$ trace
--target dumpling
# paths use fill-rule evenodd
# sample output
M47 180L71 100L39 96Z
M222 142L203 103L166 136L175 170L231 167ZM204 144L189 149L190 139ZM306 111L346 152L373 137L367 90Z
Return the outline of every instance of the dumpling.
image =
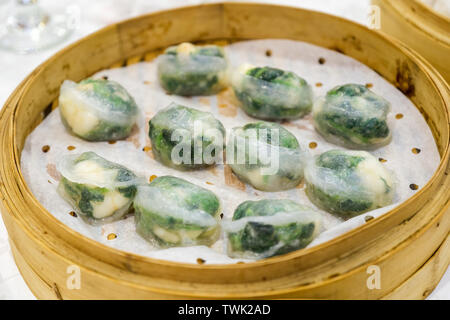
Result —
M158 59L158 74L161 86L169 93L184 96L211 95L216 93L226 87L227 83L227 62L223 48L214 45L198 46L188 43L179 44L181 45L169 47L162 56Z
M329 212L345 218L350 218L371 210L383 207L392 203L394 195L395 183L394 179L391 175L376 158L364 151L351 151L331 150L316 157L305 167L306 193L310 200L319 207Z
M243 110L249 115L258 119L269 120L297 119L309 113L310 113L313 103L313 93L309 84L303 79L294 73L269 67L255 67L244 63L233 75L232 80L232 86L236 96L241 103Z
M222 160L224 147L225 129L221 122L215 118L211 113L201 111L173 103L156 114L149 122L149 136L151 140L153 153L156 159L168 166L181 170L196 169L206 167Z
M352 84L345 85L336 87L328 92L326 96L317 100L313 108L313 117L315 128L324 138L333 143L341 145L345 147L356 149L369 149L378 147L389 143L391 137L391 133L387 121L387 115L390 110L390 103L380 96L374 93L362 85Z
M259 122L247 124L243 127L234 128L231 133L227 146L227 163L235 174L243 181L248 183L257 189L265 191L278 191L290 189L296 187L300 182L303 177L304 155L296 138L293 134L277 123Z
M135 101L125 89L121 85L116 82L102 79L91 79L89 78L77 83L67 80L62 84L59 99L60 112L62 121L68 130L74 134L88 141L103 141L124 139L129 136L132 129L135 124L138 112L138 108Z
M226 236L226 240L227 252L230 257L239 258L264 258L283 254L306 247L318 234L321 227L321 217L319 213L308 207L299 204L290 200L271 200L267 199L258 201L247 201L240 204L235 211L232 220L223 222L223 226Z
M62 176L58 186L58 192L74 209L86 222L93 224L101 222L109 222L117 220L124 216L128 212L137 190L137 178L133 172L118 164L109 161L99 156L93 152L86 152L81 154L65 156L57 165L58 170Z
M148 185L139 186L134 203L136 227L137 232L146 239L152 241L162 247L200 245L210 245L218 239L219 233L219 223L221 208L219 199L213 192L188 182L188 181L171 176L163 176L155 179Z

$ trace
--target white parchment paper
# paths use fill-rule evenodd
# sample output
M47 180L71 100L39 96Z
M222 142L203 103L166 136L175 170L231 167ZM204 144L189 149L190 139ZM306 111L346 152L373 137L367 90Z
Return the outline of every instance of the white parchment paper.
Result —
M179 177L215 192L221 199L225 218L231 218L234 210L242 201L269 198L287 198L314 207L305 194L303 184L292 190L274 193L262 192L242 183L230 173L229 169L221 165L209 169L187 173L168 168L153 159L148 136L148 120L172 101L204 111L212 112L224 125L227 130L256 120L248 116L238 107L231 90L225 90L216 96L187 98L166 94L158 83L156 70L157 60L141 63L122 68L101 71L93 77L105 76L122 84L135 99L142 112L137 129L129 139L111 144L107 142L87 142L69 134L61 122L58 108L52 113L28 136L21 158L22 173L33 193L43 206L59 220L83 235L109 246L133 253L155 258L196 264L199 257L209 264L238 262L224 254L222 239L210 247L200 246L159 250L135 233L134 216L129 216L125 219L102 226L91 226L68 213L73 210L56 192L59 176L54 167L62 155L93 151L109 160L126 166L137 174L144 177L171 175ZM387 119L393 131L393 141L388 145L371 152L375 157L387 160L382 164L393 172L397 181L395 204L359 216L345 222L321 210L324 222L323 231L309 246L313 246L333 238L365 223L365 216L378 217L407 199L416 192L409 187L414 183L420 188L426 184L439 165L440 157L430 129L422 116L409 99L371 69L349 57L320 47L297 41L268 39L240 42L229 45L225 48L232 68L246 62L259 66L266 65L293 71L307 80L312 85L316 99L335 86L347 83L371 84L373 92L381 95L391 102L392 110ZM314 130L311 116L282 124L298 138L303 149L314 155L339 147L328 143ZM45 144L51 147L45 154L41 149ZM326 63L318 64L318 58L324 58ZM310 148L311 142L317 143L317 148ZM412 153L413 148L421 149L419 153ZM116 238L108 240L110 234L116 234Z

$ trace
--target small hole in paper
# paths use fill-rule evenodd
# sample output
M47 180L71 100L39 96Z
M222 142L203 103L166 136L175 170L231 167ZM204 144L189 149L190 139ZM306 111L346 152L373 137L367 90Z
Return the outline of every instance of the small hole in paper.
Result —
M113 233L109 233L111 234L108 234L107 239L109 240L113 240L117 238L117 235Z

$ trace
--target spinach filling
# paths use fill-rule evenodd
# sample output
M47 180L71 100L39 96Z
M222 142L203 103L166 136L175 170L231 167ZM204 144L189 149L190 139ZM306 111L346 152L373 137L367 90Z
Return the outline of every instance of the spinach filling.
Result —
M221 154L216 154L216 152L222 152L224 148L225 129L220 121L214 118L212 114L183 106L172 104L169 107L159 112L149 122L149 136L151 140L153 153L157 160L168 166L181 170L197 169L212 165L215 160L220 158ZM188 160L181 163L175 163L172 158L172 153L177 146L180 147L177 154L180 158ZM194 123L197 122L203 129L200 135L195 136ZM183 130L183 139L173 136L176 130ZM208 129L215 129L215 132L221 136L221 139L216 141L217 137L210 132L208 134ZM196 162L196 156L201 160ZM185 156L184 152L190 152ZM206 151L212 150L209 154Z
M306 169L306 193L310 200L318 206L345 219L351 218L360 214L386 205L392 201L392 182L386 182L387 176L378 176L378 172L372 174L374 184L381 180L383 183L383 193L381 194L375 189L371 189L363 179L367 179L358 168L362 163L366 161L366 167L370 162L370 170L376 170L375 166L380 166L377 160L366 152L353 152L336 150L332 150L319 155ZM383 169L381 174L385 174Z
M279 255L303 248L309 244L313 239L318 227L317 219L309 218L311 219L304 218L297 221L287 222L284 224L271 224L270 222L254 221L249 220L242 229L236 232L229 232L228 235L229 250L232 254L248 252L257 256L266 257ZM273 216L276 214L293 213L301 215L306 210L311 210L290 200L262 200L260 201L246 201L239 206L234 213L233 221L237 221L243 218L250 217L264 217Z
M67 201L73 205L75 210L83 217L87 217L89 221L106 219L115 220L125 214L136 194L137 188L134 182L137 177L134 173L122 166L108 161L91 152L86 152L80 155L72 156L70 160L64 160L70 162L64 170L60 170L62 177L58 189L60 193ZM115 170L117 173L113 180L108 182L108 187L101 187L93 185L90 183L82 183L83 177L79 177L77 182L72 181L63 175L70 170L74 170L75 166L85 161L95 162L99 166L100 170ZM116 191L129 200L123 207L117 208L114 212L110 212L107 216L100 218L96 217L94 205L98 205L105 201L106 196ZM120 216L114 217L117 213Z
M386 100L372 92L364 86L349 84L343 86L337 87L327 93L326 97L318 102L317 108L314 112L314 119L316 127L320 133L326 137L336 137L345 145L351 147L369 147L373 145L381 144L389 140L390 136L390 130L387 123L387 114L390 108L390 104Z
M180 55L177 50L178 47L171 47L167 49L164 55L160 60L158 68L159 79L161 84L168 93L184 96L209 95L214 94L224 88L224 80L227 64L223 49L217 46L193 47L193 51L187 55Z
M295 187L303 177L303 171L302 156L300 146L296 138L293 134L277 123L259 122L248 124L241 128L234 128L231 140L228 145L228 149L234 148L234 157L228 157L228 162L234 173L242 180L250 184L257 189L268 191L276 191L289 189ZM266 174L261 170L274 167L274 172L271 174ZM244 159L244 163L239 163L242 158L241 152L245 152ZM274 152L278 159L272 159L271 153ZM268 153L262 158L261 151ZM245 149L242 151L242 144L245 144ZM251 152L257 152L257 154L251 154ZM273 160L278 162L273 164Z
M297 119L303 116L311 111L313 98L311 89L307 82L294 73L270 67L255 67L246 71L244 75L238 75L233 85L233 89L245 112L254 117L267 120Z
M129 136L135 123L135 119L138 112L138 108L135 101L127 91L119 83L109 80L88 78L77 84L67 81L62 86L60 102L65 101L69 106L62 104L61 108L67 109L69 113L73 112L73 108L77 108L76 103L68 98L64 99L64 94L69 94L68 90L78 91L83 105L92 116L98 118L96 123L88 132L75 132L76 122L83 121L83 117L78 119L74 118L66 119L61 111L61 116L63 124L77 135L86 140L91 141L99 141L118 140L123 139ZM77 115L81 114L86 111L79 109Z
M221 207L220 202L216 195L208 190L197 186L182 179L170 176L157 177L150 185L140 188L134 204L136 215L136 227L139 234L145 238L151 240L155 240L160 246L191 245L201 244L210 245L217 239L219 230L218 225L218 221Z

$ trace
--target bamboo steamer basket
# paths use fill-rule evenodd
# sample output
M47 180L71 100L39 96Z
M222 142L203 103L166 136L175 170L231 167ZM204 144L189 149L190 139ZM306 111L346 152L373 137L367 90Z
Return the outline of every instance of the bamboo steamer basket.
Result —
M42 299L169 299L212 298L294 298L373 299L424 298L431 292L449 265L450 255L450 238L449 116L450 89L440 75L422 58L396 41L350 21L317 12L273 5L234 3L217 3L160 12L139 17L104 28L61 51L33 71L11 95L0 115L0 180L1 210L9 235L13 255L26 282L36 296ZM262 38L284 38L303 41L342 52L369 66L408 95L423 114L433 132L441 157L440 165L430 182L420 188L414 196L390 212L324 244L253 263L226 265L193 265L156 260L107 247L71 230L43 208L33 196L20 172L20 156L26 137L56 105L60 85L65 78L78 81L100 70L152 59L162 48L184 41L214 42L218 40L233 41ZM69 277L68 268L73 265L80 267L81 289L71 289L66 285ZM368 268L374 265L380 269L380 289L368 289L367 282L369 277Z
M381 15L381 30L386 33L400 40L408 46L418 52L432 64L441 73L448 83L450 83L450 66L449 62L450 52L450 19L436 11L419 0L372 0L372 3L379 6Z

